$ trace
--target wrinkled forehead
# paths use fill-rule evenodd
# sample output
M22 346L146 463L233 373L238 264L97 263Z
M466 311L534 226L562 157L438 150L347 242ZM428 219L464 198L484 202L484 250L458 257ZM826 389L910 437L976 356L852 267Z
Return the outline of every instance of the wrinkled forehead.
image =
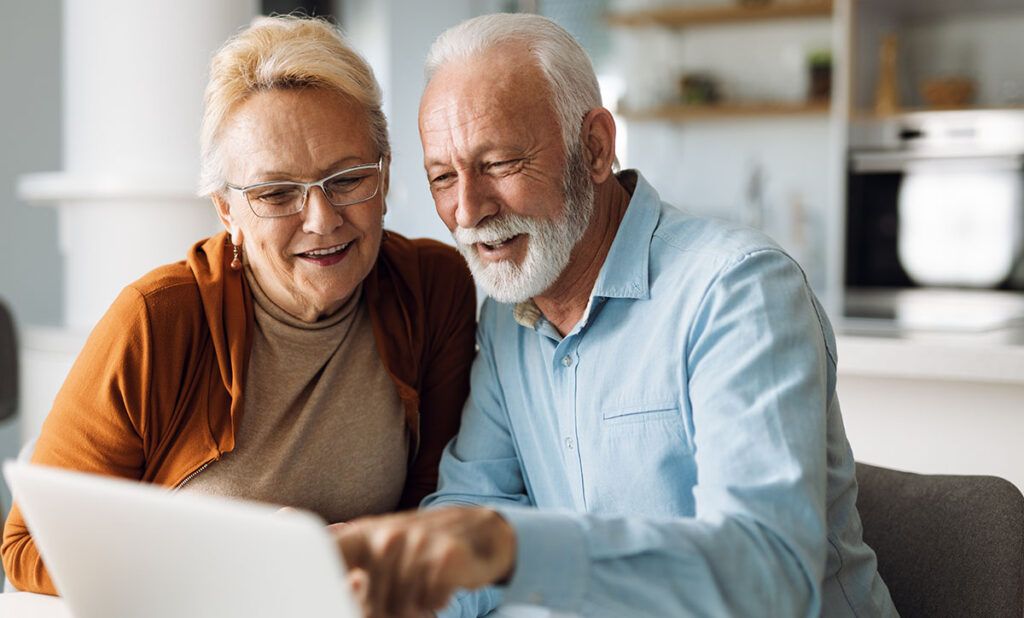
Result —
M376 162L379 155L369 127L368 117L363 107L355 100L330 90L310 88L306 89L272 89L253 94L233 107L225 122L220 139L224 169L234 183L251 183L282 177L312 181L346 166Z
M550 88L544 75L523 44L497 45L486 52L472 57L452 60L441 66L434 74L422 96L419 116L421 133L461 125L470 120L487 122L494 117L500 117L505 122L518 119L528 122L553 113Z

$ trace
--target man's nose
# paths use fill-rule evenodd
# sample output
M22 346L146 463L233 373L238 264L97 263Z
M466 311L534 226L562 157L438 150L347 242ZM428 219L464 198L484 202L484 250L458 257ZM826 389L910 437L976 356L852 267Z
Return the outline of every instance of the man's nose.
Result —
M342 212L343 208L336 207L329 202L323 189L315 186L309 188L306 198L306 202L302 212L304 216L303 227L304 231L324 235L329 233L344 223Z
M458 202L456 209L456 222L459 227L468 229L476 227L485 219L498 213L499 209L499 204L488 182L470 173L459 176Z

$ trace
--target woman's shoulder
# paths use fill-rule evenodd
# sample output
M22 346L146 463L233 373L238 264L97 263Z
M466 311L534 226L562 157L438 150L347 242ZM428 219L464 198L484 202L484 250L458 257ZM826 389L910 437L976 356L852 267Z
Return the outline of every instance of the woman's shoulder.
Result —
M390 231L388 237L383 243L377 269L371 276L372 285L379 293L374 295L383 304L395 302L414 312L423 312L431 322L446 321L468 315L475 316L475 289L469 269L455 248L436 240L423 238L410 239Z
M223 232L214 236L197 241L188 251L186 259L156 267L128 286L145 299L163 304L188 303L201 303L204 294L222 295L226 279L218 265L225 260L223 253L227 235Z
M106 323L119 324L124 328L143 327L158 332L181 336L186 331L196 330L203 320L203 310L201 294L196 280L185 261L159 266L123 288L121 292L108 309L104 318Z
M199 301L199 289L194 274L184 260L157 267L128 286L132 290L148 301L157 301L164 303L179 301Z
M389 231L387 240L382 243L381 250L387 260L403 273L403 277L429 280L444 279L450 284L456 284L462 282L471 283L471 276L464 260L455 248L440 241L428 238L419 238L411 239Z

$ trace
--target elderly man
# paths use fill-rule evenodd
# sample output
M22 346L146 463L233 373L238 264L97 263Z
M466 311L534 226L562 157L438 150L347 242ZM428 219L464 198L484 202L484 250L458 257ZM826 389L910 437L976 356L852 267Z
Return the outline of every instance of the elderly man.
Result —
M887 616L896 614L872 552L862 541L852 452L845 436L835 391L835 345L832 331L799 266L770 240L753 231L687 215L660 201L654 189L635 170L613 174L615 124L601 104L593 68L577 42L549 19L524 15L491 15L468 21L441 35L430 52L419 120L426 170L436 207L489 299L482 308L471 390L459 434L444 453L439 491L426 499L427 511L358 521L339 530L338 540L370 615L410 615L444 606L454 589L487 588L455 597L444 615L481 616L499 603L529 603L586 616ZM488 505L484 508L435 508L446 505Z

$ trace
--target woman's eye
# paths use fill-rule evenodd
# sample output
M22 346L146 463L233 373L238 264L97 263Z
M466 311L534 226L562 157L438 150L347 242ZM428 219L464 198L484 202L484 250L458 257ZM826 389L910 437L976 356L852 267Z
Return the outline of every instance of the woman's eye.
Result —
M350 176L348 177L344 177L336 178L325 184L325 187L328 192L343 192L352 190L360 184L367 176Z
M262 202L273 204L284 204L298 199L300 192L294 188L290 187L274 187L259 192L250 196Z

